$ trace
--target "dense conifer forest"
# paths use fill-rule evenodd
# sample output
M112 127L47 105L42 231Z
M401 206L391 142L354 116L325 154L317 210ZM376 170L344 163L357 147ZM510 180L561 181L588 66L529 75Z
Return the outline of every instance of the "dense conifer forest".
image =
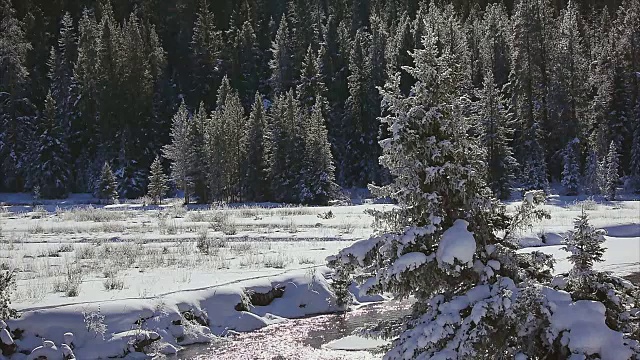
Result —
M135 198L147 194L150 172L162 176L157 157L175 185L191 201L271 201L322 204L335 197L340 187L363 187L370 183L382 185L403 173L380 166L381 144L393 138L396 129L382 121L390 108L381 94L393 90L408 96L416 79L407 71L415 65L414 49L424 49L424 36L435 33L437 51L455 55L456 61L433 63L432 71L453 76L447 80L463 98L458 109L469 137L479 137L483 148L477 154L487 163L486 180L497 197L508 198L513 188L546 189L555 182L568 194L585 193L615 197L620 188L640 190L640 0L518 0L514 1L460 0L447 1L375 0L180 0L163 2L158 0L0 0L0 192L32 191L45 198L61 198L72 192L101 192L106 167L120 197ZM430 92L454 91L434 88Z

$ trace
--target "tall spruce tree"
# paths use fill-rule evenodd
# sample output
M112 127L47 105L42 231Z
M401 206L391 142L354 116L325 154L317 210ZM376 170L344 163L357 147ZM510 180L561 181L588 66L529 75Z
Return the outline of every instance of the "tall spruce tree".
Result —
M580 173L579 164L579 140L576 138L566 145L563 154L563 165L562 180L561 182L567 195L573 196L578 194L579 186L581 182L579 177Z
M95 168L94 161L100 144L90 140L98 135L99 103L101 80L101 67L99 63L102 44L100 35L101 29L92 11L85 10L79 22L78 29L79 33L78 40L78 57L73 70L73 74L77 87L77 115L71 125L70 140L70 148L72 159L75 159L74 174L74 189L81 191L90 191L92 179L99 174L99 168Z
M55 100L50 92L45 100L45 107L39 118L32 150L33 158L30 165L29 178L29 186L39 188L41 198L50 199L66 198L70 189L70 166L69 162L70 158L67 143L68 139L66 125L64 121L58 117Z
M554 330L558 314L565 315L555 305L572 306L574 291L569 295L549 288L551 259L539 253L515 254L513 230L531 223L532 219L549 216L535 207L545 200L542 191L529 192L513 215L508 215L503 206L491 199L491 192L484 183L482 148L470 128L474 124L468 117L473 108L456 78L470 76L470 72L459 73L466 61L464 54L445 46L444 34L426 26L423 47L412 52L416 65L406 69L416 81L407 96L400 90L400 76L396 75L384 88L383 95L386 114L383 120L390 136L382 141L383 153L381 160L395 178L391 185L376 189L380 195L392 196L398 203L398 208L379 215L390 222L391 232L360 241L329 259L329 265L337 270L332 283L341 300L348 302L350 294L345 290L355 280L362 291L370 294L390 292L401 298L412 296L416 299L412 314L397 325L387 322L383 332L395 339L385 357L389 359L411 358L488 359L511 358L581 357L607 354L612 349L597 349L566 342L565 332ZM432 7L427 17L435 25L460 26ZM598 319L620 338L626 331L625 327L609 323L601 311ZM614 347L623 354L638 354L635 344L619 341ZM580 328L594 337L600 332ZM617 310L615 314L620 319L625 311Z
M603 230L596 230L589 222L588 216L583 207L581 214L574 220L574 230L570 231L564 239L565 248L562 248L571 254L568 258L573 266L572 275L583 281L592 274L594 263L604 261L603 257L606 249L602 245L605 240Z
M380 154L380 150L377 140L379 125L378 119L379 113L379 101L373 80L373 72L370 44L372 40L370 34L361 29L356 33L351 52L349 63L349 73L348 80L349 96L346 101L342 128L344 147L341 151L342 156L340 160L341 166L340 182L347 186L363 187L376 180L379 171L377 159Z
M510 143L513 132L505 104L499 91L493 81L493 72L489 69L484 76L484 87L479 94L480 109L479 110L480 122L482 126L482 141L487 155L486 162L488 167L487 172L487 183L496 196L501 199L508 199L511 194L511 188L515 180L515 174L518 165L512 153Z
M199 107L189 124L189 138L190 146L188 151L189 167L189 176L192 180L193 184L193 193L198 203L207 203L209 200L209 193L207 177L207 170L205 134L208 126L208 115L204 103L201 102Z
M517 159L521 165L521 175L524 187L528 189L544 189L548 187L546 154L544 133L547 122L547 67L548 43L544 41L549 29L545 24L550 20L546 11L546 2L542 0L523 0L518 3L514 11L513 24L511 67L510 80L511 78L512 111L520 123L516 136L517 145L516 150Z
M302 114L306 119L304 126L304 163L301 175L301 179L298 185L300 196L300 202L308 204L325 205L337 196L338 186L335 181L333 158L331 152L324 118L322 110L322 102L319 98L309 114Z
M100 178L96 184L94 193L97 198L102 200L107 203L112 203L118 199L118 195L117 188L118 186L116 178L108 162L105 162L101 172Z
M278 97L270 110L268 118L268 136L267 145L269 178L271 183L271 193L275 201L290 203L295 203L300 201L299 193L292 191L300 181L300 176L303 164L304 146L302 119L304 114L301 110L299 104L291 90Z
M250 201L264 201L269 199L269 182L267 169L266 154L267 126L267 118L262 97L259 93L256 93L254 102L246 126L244 143L246 147L246 171L244 175L245 191L246 199Z
M192 76L192 89L193 97L196 103L203 102L212 106L215 101L216 90L221 77L220 72L222 66L220 53L222 46L222 41L220 32L217 28L213 13L209 10L209 3L205 0L201 0L193 27L193 33L191 41L191 47L193 67L191 72Z
M606 161L603 167L603 170L605 174L604 183L604 189L603 191L608 200L615 200L618 184L620 179L619 172L619 155L616 144L613 140L609 147L609 149L606 157Z
M22 190L24 179L22 165L26 164L24 157L27 151L29 138L30 125L35 114L34 107L27 97L28 81L29 72L27 66L27 54L33 48L27 40L25 30L25 24L17 18L15 9L13 8L10 0L1 0L0 5L0 160L0 184L5 190L14 191Z
M149 181L147 194L152 200L154 204L161 204L163 198L166 194L169 189L167 183L168 179L164 172L161 161L159 156L157 156L151 166L150 171Z
M287 22L287 17L282 16L277 33L272 45L272 58L269 64L271 71L271 75L269 82L272 91L274 95L286 92L293 86L295 77L295 50L292 38L291 31Z
M190 178L192 166L191 160L192 142L190 131L190 126L191 118L184 102L182 102L177 112L172 119L171 136L171 143L167 145L163 148L163 156L171 161L171 177L178 187L184 191L184 201L186 205L190 202L190 194L192 190L192 179Z

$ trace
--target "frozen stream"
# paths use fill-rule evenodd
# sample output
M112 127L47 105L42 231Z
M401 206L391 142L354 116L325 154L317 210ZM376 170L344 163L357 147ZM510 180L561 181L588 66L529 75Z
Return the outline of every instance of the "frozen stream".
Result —
M353 359L380 359L382 354L364 350L362 348L372 348L385 343L381 340L365 339L349 336L356 329L363 326L374 324L379 320L395 318L408 314L410 310L410 303L387 302L368 305L344 314L335 314L315 316L306 318L289 320L278 324L271 325L257 331L245 333L230 337L223 343L211 345L196 345L188 347L173 359L197 359L201 360L212 359L239 360L287 360L310 359L324 360ZM336 350L328 347L338 348L343 350ZM332 345L326 347L332 341Z

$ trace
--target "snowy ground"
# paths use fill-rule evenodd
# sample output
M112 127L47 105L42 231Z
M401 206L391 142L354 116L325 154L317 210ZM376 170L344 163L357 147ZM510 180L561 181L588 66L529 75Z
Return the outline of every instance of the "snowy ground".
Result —
M629 275L640 271L640 201L632 200L608 202L603 200L583 199L578 199L567 197L552 196L544 207L551 214L551 218L535 225L530 231L526 231L521 234L521 243L524 251L538 250L553 255L556 260L554 268L556 273L567 272L571 266L567 260L568 253L561 249L562 238L567 231L573 229L573 221L580 213L583 206L589 216L591 224L607 232L605 246L607 250L604 256L604 262L595 264L596 269L613 272L621 276Z
M1 262L17 272L17 286L12 305L24 314L23 318L8 325L28 330L21 344L24 349L36 347L45 338L61 343L64 332L73 331L76 336L76 355L83 359L95 358L97 354L123 355L133 338L149 336L146 331L158 333L163 340L157 351L169 353L189 343L211 339L209 328L215 333L253 330L286 318L336 311L325 277L324 259L357 240L371 236L373 219L365 210L391 208L388 204L372 204L326 207L283 207L273 204L220 207L182 207L178 199L161 206L145 206L136 203L109 206L87 205L94 200L88 195L75 195L65 202L47 202L36 206L25 196L0 194ZM559 245L563 234L573 226L573 220L585 205L594 226L608 230L606 260L599 268L626 275L640 270L640 201L603 202L572 198L552 197L546 207L553 217L520 234L524 251L535 249L554 254L558 260L556 272L567 271L566 254ZM234 309L248 290L264 292L286 283L285 295L268 306L251 308L251 313L239 312ZM355 344L348 339L331 344L335 349L361 348L363 344ZM90 325L104 315L105 341ZM209 319L209 327L200 326L191 313Z

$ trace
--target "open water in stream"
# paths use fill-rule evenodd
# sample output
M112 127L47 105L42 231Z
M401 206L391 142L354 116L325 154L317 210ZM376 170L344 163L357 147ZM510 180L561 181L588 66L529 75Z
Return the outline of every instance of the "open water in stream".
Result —
M406 302L390 302L371 304L343 314L320 315L306 318L288 320L284 322L268 326L259 330L228 337L226 341L209 345L196 345L188 347L173 359L185 360L190 359L205 360L209 359L232 360L362 360L380 359L383 355L379 352L362 350L356 351L333 350L325 347L327 343L351 335L354 330L361 327L375 324L378 320L395 318L408 314L410 310L410 304Z

